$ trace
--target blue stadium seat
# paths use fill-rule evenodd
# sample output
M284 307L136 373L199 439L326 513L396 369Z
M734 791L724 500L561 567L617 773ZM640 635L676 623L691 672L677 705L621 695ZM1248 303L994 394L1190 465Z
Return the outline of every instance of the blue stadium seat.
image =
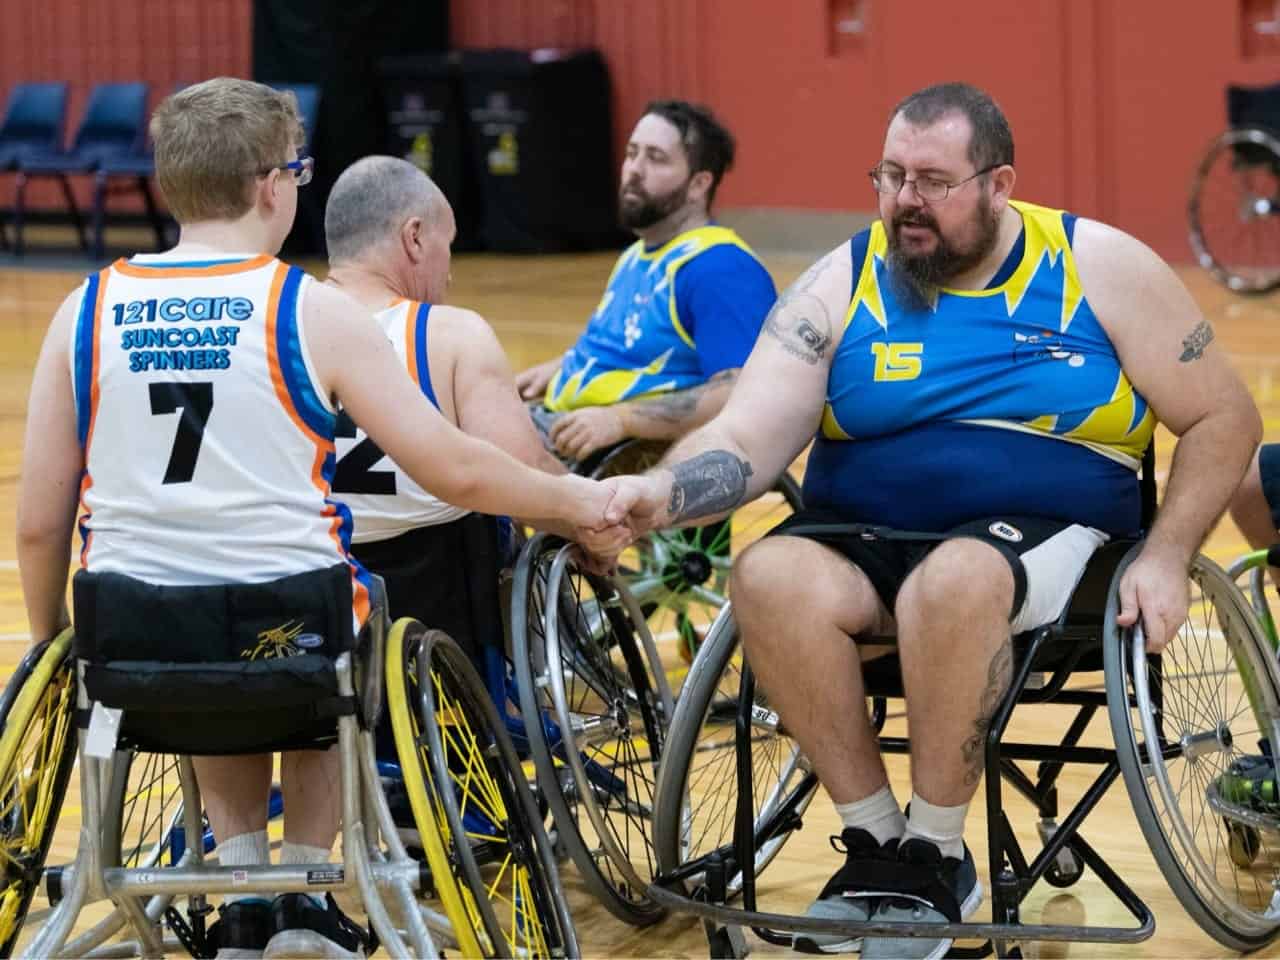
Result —
M0 121L0 172L16 170L25 157L52 154L62 150L67 96L67 83L25 83L16 85L10 94L3 121ZM0 248L7 247L7 240L0 226Z
M22 254L25 185L32 176L52 176L58 179L76 228L81 247L88 250L82 218L69 185L68 175L93 173L109 160L141 152L144 139L147 86L143 83L108 83L95 85L91 91L87 107L70 149L64 152L34 152L24 155L18 162L18 182L14 215L17 253Z

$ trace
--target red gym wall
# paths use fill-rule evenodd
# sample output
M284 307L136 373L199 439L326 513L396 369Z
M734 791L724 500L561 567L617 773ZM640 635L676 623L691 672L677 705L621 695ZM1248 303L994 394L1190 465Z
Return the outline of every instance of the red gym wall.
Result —
M1012 0L890 2L879 0L452 0L453 45L522 47L594 45L602 50L612 70L618 148L646 99L667 94L703 100L717 108L739 139L739 162L720 196L722 205L871 210L875 208L865 174L878 158L887 112L902 95L935 81L963 79L988 89L1004 107L1015 133L1021 197L1109 220L1141 237L1173 260L1188 260L1185 205L1190 176L1209 139L1225 127L1224 87L1228 83L1280 83L1280 36L1255 32L1254 24L1273 19L1275 0Z
M89 89L96 82L144 81L149 84L151 108L178 85L218 75L250 76L252 0L0 0L0 99L16 83L26 81L65 81L69 83L67 133L69 137L82 114ZM62 208L61 196L54 182L36 181L28 191L30 205ZM11 176L0 178L0 207L11 203ZM87 206L90 196L87 178L74 178L79 196ZM112 201L112 210L126 207L126 200Z
M1255 32L1255 23L1272 20L1276 0L1006 0L892 2L874 0L450 0L454 46L598 46L613 71L617 155L638 112L649 97L673 95L708 101L723 115L740 140L740 161L721 194L723 206L873 209L865 172L877 159L887 111L900 96L933 81L962 78L990 89L1010 116L1018 144L1019 195L1109 220L1135 233L1175 260L1186 260L1185 199L1189 180L1208 140L1225 126L1223 89L1227 83L1280 83L1280 35ZM0 41L0 92L21 80L68 80L73 85L69 123L74 124L93 81L141 79L150 83L154 101L178 83L222 73L249 75L251 0L5 1ZM42 183L33 202L58 204Z

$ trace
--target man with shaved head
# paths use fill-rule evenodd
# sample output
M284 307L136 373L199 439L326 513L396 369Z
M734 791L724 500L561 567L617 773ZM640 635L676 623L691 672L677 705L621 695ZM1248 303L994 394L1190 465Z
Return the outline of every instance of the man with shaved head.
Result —
M389 156L368 156L356 162L339 176L328 199L324 221L331 269L326 283L342 290L371 310L422 393L451 422L469 434L484 438L529 465L556 472L564 469L544 448L517 393L507 359L491 327L474 311L440 304L447 292L455 220L449 201L431 179L411 163ZM468 582L470 569L457 558L476 554L477 520L466 510L441 501L418 486L343 413L339 423L333 492L350 508L355 524L351 551L367 569L384 577L392 616L410 616L451 633L463 646L474 646L485 627L474 622L465 599L486 585Z

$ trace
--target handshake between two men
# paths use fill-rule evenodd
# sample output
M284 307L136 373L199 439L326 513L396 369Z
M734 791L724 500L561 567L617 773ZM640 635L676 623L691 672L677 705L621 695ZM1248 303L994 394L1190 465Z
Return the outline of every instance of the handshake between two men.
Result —
M575 538L586 553L588 566L599 573L611 569L619 553L635 540L653 530L695 523L708 523L721 518L746 500L759 494L761 489L749 490L749 479L754 475L750 464L726 450L711 450L670 465L662 464L645 474L611 477L598 483L610 493L600 524L577 527Z

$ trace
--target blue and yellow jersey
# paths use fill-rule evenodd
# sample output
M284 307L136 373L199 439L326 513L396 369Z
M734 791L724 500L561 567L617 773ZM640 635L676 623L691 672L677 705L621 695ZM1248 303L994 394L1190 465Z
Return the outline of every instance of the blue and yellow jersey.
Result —
M880 222L851 239L855 278L842 341L834 356L820 433L809 461L804 490L805 505L833 508L853 519L906 529L943 530L968 520L1002 514L1038 515L1087 524L1117 535L1136 531L1141 513L1136 472L1156 424L1148 404L1127 379L1113 345L1084 297L1071 248L1074 216L1023 202L1011 203L1023 218L1023 235L986 290L940 290L931 306L918 306L899 296L886 269L887 236Z
M647 395L687 389L705 381L720 371L743 366L776 295L772 279L747 245L730 229L710 224L684 232L656 249L646 251L639 241L624 251L615 265L603 297L579 340L565 355L560 368L549 383L544 402L553 412L610 404Z

